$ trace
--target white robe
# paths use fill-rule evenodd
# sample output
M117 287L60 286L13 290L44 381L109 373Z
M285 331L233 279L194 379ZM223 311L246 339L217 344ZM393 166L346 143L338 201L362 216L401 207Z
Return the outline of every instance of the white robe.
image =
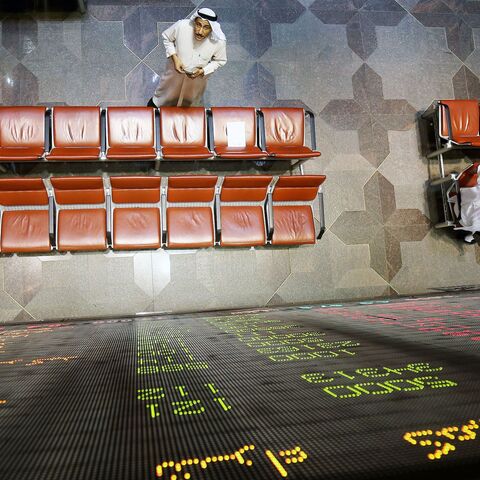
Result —
M191 71L198 67L202 67L204 71L204 76L191 79L184 74L180 74L176 71L172 60L167 61L167 65L153 98L154 103L158 106L201 106L203 102L203 96L207 83L209 75L227 62L226 53L226 42L221 40L213 41L210 35L202 41L197 41L194 36L193 22L187 18L177 22L162 33L167 58L174 54L178 56L186 69Z
M472 187L460 187L460 196L461 200L460 211L458 208L458 200L456 196L452 197L451 202L455 203L454 207L457 214L460 213L460 220L459 222L461 226L453 228L456 230L465 230L472 233L480 231L480 177L477 170L477 184ZM464 239L468 242L473 241L473 235L469 235Z

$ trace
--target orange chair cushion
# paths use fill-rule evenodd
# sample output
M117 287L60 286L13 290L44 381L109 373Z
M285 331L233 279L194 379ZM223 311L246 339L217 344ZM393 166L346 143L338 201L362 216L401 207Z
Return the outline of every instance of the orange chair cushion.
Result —
M100 111L100 107L87 107L59 106L53 108L53 133L54 145L57 147L95 147L99 148L101 144Z
M311 244L315 244L315 230L312 210L310 206L296 205L289 206L273 206L274 228L274 232L272 240L272 245L288 245Z
M58 215L58 242L57 247L59 251L96 250L103 250L107 248L106 239L106 210L102 208L98 209L61 210Z
M277 158L293 159L298 158L308 158L317 157L321 155L321 153L317 151L314 151L309 148L305 146L276 146L268 147L266 149L268 154Z
M246 145L248 146L241 147L216 146L215 149L216 155L223 158L234 159L259 159L266 158L267 154L260 149L259 147Z
M443 100L439 103L443 105L447 105L449 110L452 130L452 139L455 141L461 142L460 137L475 137L479 135L480 117L479 106L477 100ZM442 114L442 135L447 138L448 135L448 126L446 108L440 107Z
M1 249L1 253L30 252L47 252L51 251L49 233L49 219L47 210L24 210L22 211L5 211L2 216Z
M41 178L2 178L0 181L0 205L8 206L35 205L48 205L48 195L44 184Z
M200 248L213 246L214 242L213 229L213 218L211 208L205 207L167 207L167 223L168 247L173 248Z
M44 147L0 147L0 160L24 161L28 161L37 160L44 154Z
M259 206L223 206L221 209L221 246L238 246L240 247L265 245L266 240L265 235L265 230L263 212L263 208Z
M207 147L203 146L193 146L187 145L185 146L168 146L162 148L162 157L166 159L177 159L181 160L183 159L187 160L192 159L208 159L212 157L213 153L209 151Z
M270 148L283 145L304 146L304 131L305 113L303 108L290 108L262 108L264 120L266 145Z
M130 249L146 249L151 248L156 249L161 246L160 225L160 213L158 208L115 208L113 216L113 248L121 250Z
M44 147L45 127L45 114L46 108L38 106L18 106L12 107L0 106L0 147L8 149L22 147L30 149L40 148L43 152Z
M213 107L211 108L214 130L214 139L215 151L219 147L228 147L228 134L227 136L228 123L233 122L243 122L245 126L245 138L247 147L256 145L256 113L254 107Z
M46 156L47 160L63 160L63 159L72 161L79 160L77 161L88 160L97 160L100 156L100 148L94 147L54 147L48 155Z
M205 146L206 134L206 128L205 109L202 107L162 107L160 110L160 135L162 147L189 146Z
M108 159L126 160L147 159L156 159L156 153L155 148L151 147L137 147L121 146L119 147L112 147L108 148L106 155Z

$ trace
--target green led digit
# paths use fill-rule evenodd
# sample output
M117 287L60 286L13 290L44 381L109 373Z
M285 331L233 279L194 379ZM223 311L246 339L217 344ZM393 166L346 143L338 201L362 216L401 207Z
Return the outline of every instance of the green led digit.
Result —
M301 378L307 381L307 382L316 384L317 383L326 383L330 382L334 380L334 378L330 377L326 377L324 373L316 372L318 373L313 373L305 374L301 375Z
M339 386L334 386L324 387L323 390L326 393L336 398L348 398L360 396L362 393L354 388L350 386L349 386L337 385ZM348 393L339 394L335 393L340 389L344 389L348 391Z
M163 392L163 387L156 387L154 388L138 389L137 392L137 399L142 401L156 399L160 399L166 396Z
M171 402L172 407L176 407L173 412L176 415L195 415L203 413L205 409L201 404L201 400L190 400L186 401L181 401ZM200 404L199 408L193 409L192 408Z
M379 383L369 382L364 383L356 384L353 387L363 393L374 395L387 394L391 393L395 389L386 385ZM368 389L369 386L373 386L373 390ZM380 390L377 388L380 387Z
M420 384L410 380L398 379L394 379L392 380L388 380L381 383L390 387L391 387L396 390L403 391L411 391L420 390L424 388L424 386ZM397 385L400 384L403 383L410 385L408 386L401 386Z
M413 381L422 385L426 385L431 387L432 388L444 388L448 387L457 386L457 383L454 382L449 380L441 380L437 378L439 377L433 376L426 376L422 377L417 377L413 379Z
M411 363L407 365L407 369L416 373L427 373L444 370L443 369L443 367L432 367L427 363Z
M216 397L218 398L214 398L213 400L219 403L223 410L226 411L230 410L233 407L230 405L226 404L226 401L224 397Z
M388 373L379 373L379 368L361 368L356 370L356 373L365 377L373 378L384 377L391 375L387 372Z

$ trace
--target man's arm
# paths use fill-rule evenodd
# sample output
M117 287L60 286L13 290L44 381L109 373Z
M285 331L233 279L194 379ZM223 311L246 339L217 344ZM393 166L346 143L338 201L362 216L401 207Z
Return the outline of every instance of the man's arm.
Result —
M174 64L175 70L179 73L185 73L183 64L179 58L176 53L176 47L175 42L177 37L179 22L176 22L162 33L163 42L165 47L166 53L167 58L171 58Z
M168 58L175 54L176 54L176 49L175 42L177 35L178 30L179 22L172 25L164 31L162 32L162 36L164 45L166 52L166 57Z
M203 69L204 75L208 75L212 73L220 67L227 63L226 46L226 42L220 41L219 43L221 44L218 49L215 53L210 61Z

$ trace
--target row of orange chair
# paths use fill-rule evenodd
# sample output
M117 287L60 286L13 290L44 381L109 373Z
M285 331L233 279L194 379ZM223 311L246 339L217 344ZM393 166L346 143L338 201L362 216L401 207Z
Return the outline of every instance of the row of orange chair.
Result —
M165 107L158 109L146 107L111 107L104 109L97 107L74 107L62 106L50 108L39 107L0 107L0 162L34 161L141 160L181 160L240 159L256 160L267 159L303 159L320 156L320 152L316 151L314 114L301 108L214 107L207 110L201 107ZM310 118L311 148L305 145L305 116Z
M157 249L163 246L169 248L198 248L218 245L228 247L246 247L266 245L289 245L312 244L321 237L325 228L322 186L326 176L294 176L238 175L229 177L205 176L173 176L162 179L158 176L107 176L32 178L0 178L1 229L0 234L1 253L65 251L104 250L110 247L117 250ZM313 212L313 206L317 197L320 227L316 236Z

